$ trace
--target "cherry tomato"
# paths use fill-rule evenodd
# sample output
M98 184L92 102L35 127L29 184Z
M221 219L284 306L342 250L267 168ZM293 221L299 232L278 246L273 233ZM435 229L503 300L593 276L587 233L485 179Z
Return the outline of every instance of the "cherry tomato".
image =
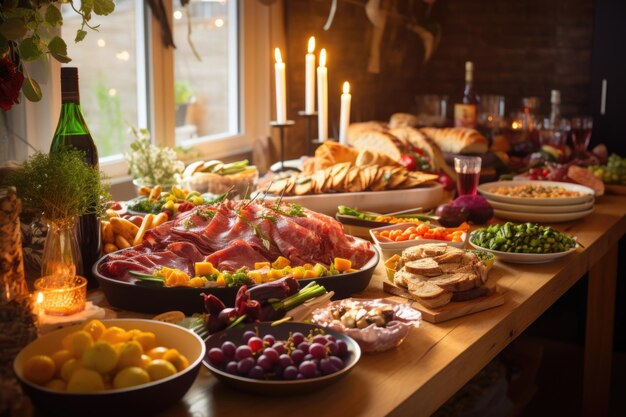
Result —
M403 154L400 158L398 162L403 166L409 171L413 171L416 170L417 166L417 160L413 155L409 154Z

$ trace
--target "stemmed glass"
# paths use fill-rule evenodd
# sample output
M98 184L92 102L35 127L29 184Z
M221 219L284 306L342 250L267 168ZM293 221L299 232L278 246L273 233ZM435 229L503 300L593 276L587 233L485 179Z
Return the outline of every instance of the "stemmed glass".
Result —
M572 118L570 123L571 127L571 135L574 157L581 159L585 159L592 132L593 124L593 119L589 116L580 116Z

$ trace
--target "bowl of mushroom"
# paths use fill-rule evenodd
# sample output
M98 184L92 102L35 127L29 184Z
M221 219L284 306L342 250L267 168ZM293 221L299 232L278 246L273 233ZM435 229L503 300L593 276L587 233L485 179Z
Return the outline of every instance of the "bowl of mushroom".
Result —
M419 327L421 320L421 313L413 308L408 304L395 302L384 299L359 299L349 298L332 302L323 307L316 309L312 314L312 322L343 333L353 338L360 346L363 352L381 352L398 346L406 337L411 329Z

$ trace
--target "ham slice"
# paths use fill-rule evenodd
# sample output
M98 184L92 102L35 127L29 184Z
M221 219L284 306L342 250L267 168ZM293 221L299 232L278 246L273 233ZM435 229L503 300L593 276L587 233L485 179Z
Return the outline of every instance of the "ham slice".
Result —
M180 269L190 274L194 273L194 264L204 259L221 270L235 270L244 266L253 268L255 262L273 261L280 256L288 258L294 266L309 263L321 263L329 266L337 256L351 260L353 268L360 268L375 255L370 243L345 234L342 225L331 217L285 203L225 200L214 206L202 206L179 215L174 219L146 232L143 243L127 250L108 255L100 267L100 272L106 276L130 280L129 270L134 270L145 273L150 273L160 266Z

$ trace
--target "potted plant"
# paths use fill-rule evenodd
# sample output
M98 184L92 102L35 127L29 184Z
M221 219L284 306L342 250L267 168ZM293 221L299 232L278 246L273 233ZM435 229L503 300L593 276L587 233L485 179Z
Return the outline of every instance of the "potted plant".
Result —
M185 124L187 109L194 96L193 92L190 87L188 81L175 81L175 98L176 120L176 126L182 126Z
M104 210L104 203L110 199L104 175L96 168L83 163L83 154L75 149L67 151L49 154L37 153L32 156L16 170L6 176L4 184L15 187L18 196L23 202L24 210L42 218L48 226L48 230L43 251L41 265L42 275L60 274L75 275L81 264L80 248L76 240L75 226L79 217L88 214L101 214Z

